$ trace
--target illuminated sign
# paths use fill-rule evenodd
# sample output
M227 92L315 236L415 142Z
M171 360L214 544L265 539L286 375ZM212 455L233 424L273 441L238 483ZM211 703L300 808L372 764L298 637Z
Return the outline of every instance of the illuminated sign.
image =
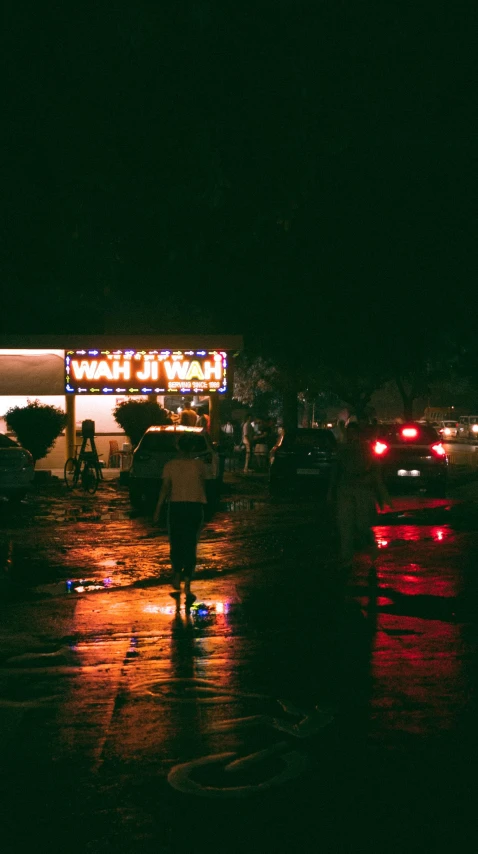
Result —
M223 351L206 351L130 350L67 350L65 358L65 392L75 394L109 394L136 395L184 393L194 394L223 393L227 391L227 353Z

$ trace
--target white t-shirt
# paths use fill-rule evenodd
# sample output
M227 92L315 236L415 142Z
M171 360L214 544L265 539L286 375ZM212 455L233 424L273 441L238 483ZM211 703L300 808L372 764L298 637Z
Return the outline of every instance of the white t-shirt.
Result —
M208 479L208 473L205 465L203 461L198 459L182 458L176 458L166 463L163 470L163 481L168 479L171 483L171 490L169 498L170 502L192 502L206 504L207 500L205 490L205 480Z

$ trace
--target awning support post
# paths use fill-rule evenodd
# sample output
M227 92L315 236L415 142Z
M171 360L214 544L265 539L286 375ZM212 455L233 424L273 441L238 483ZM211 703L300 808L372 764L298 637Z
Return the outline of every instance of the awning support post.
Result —
M70 393L65 395L65 406L67 418L66 432L65 460L75 456L76 438L75 402L75 395Z
M210 434L212 441L218 442L220 438L220 399L218 393L210 395L209 405L210 427Z

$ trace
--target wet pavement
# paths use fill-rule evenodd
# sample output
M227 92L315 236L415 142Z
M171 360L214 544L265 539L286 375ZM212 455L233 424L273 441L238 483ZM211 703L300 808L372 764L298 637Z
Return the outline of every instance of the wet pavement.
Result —
M195 604L188 613L171 598L166 534L129 508L126 488L114 481L104 482L95 497L68 493L60 482L43 487L18 508L0 504L0 730L2 835L8 852L30 850L32 845L76 852L185 852L227 847L231 851L287 851L322 847L323 851L478 850L476 813L478 586L478 487L474 482L453 500L397 497L392 512L381 516L375 532L380 551L375 572L362 555L347 580L340 577L335 560L337 542L329 509L312 495L269 498L264 477L229 475L221 505L205 527L200 541Z

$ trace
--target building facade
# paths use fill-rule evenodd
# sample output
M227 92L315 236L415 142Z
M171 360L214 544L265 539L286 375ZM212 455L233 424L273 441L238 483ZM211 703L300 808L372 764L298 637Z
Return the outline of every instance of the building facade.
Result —
M6 432L5 415L10 407L26 405L29 399L58 406L67 413L67 428L46 458L38 462L37 468L60 468L74 452L83 419L91 419L95 422L98 450L107 462L110 440L127 440L114 418L113 412L118 403L128 399L153 399L177 415L188 397L196 407L205 406L209 409L212 437L218 437L220 427L219 399L232 393L234 355L242 349L242 337L221 335L207 336L195 335L153 336L132 335L124 336L95 335L75 336L0 336L0 432Z

